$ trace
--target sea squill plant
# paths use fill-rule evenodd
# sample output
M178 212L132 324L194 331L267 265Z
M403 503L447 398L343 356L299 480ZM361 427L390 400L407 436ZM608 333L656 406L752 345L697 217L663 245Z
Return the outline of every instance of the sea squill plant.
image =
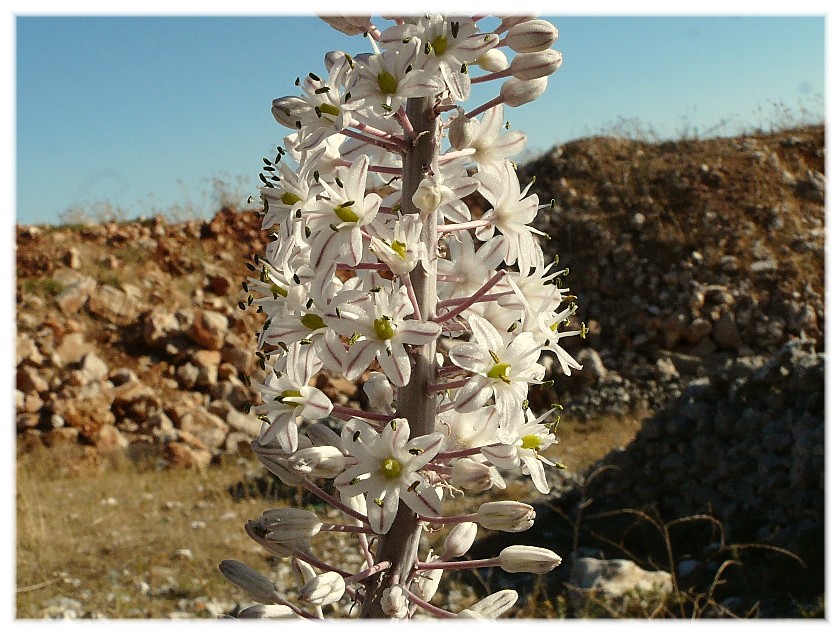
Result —
M273 161L266 157L262 174L263 229L272 233L264 255L255 257L255 276L247 281L248 303L266 315L256 351L268 374L259 389L262 401L254 410L264 425L252 446L259 460L286 485L304 488L341 513L334 522L305 509L271 509L245 526L248 534L271 553L289 560L300 588L279 590L268 578L235 559L221 563L221 572L258 602L239 616L323 618L349 612L352 616L409 618L416 614L494 618L506 613L518 599L514 590L496 592L457 614L431 603L444 570L497 566L510 573L547 573L562 562L555 552L531 546L510 546L491 559L465 560L479 527L516 533L534 524L534 508L518 501L488 502L470 513L446 514L446 506L464 505L463 493L505 488L505 475L526 474L540 493L548 493L546 449L554 444L553 410L538 415L529 408L529 387L545 383L544 353L554 354L565 375L581 367L561 345L563 338L586 333L570 324L576 308L557 261L546 263L537 230L528 225L546 205L520 185L512 157L524 149L526 136L504 124L504 107L519 107L539 97L563 58L553 47L559 32L549 21L524 16L482 17L426 15L390 18L381 30L367 17L323 17L341 33L366 36L373 51L355 56L336 50L325 55L325 70L297 80L300 94L273 100L274 119L291 130ZM348 570L317 558L310 545L327 531L342 533L360 549L361 569ZM334 403L318 386L324 372L363 383L363 409ZM502 80L497 96L467 112L463 106L474 84ZM448 530L441 552L420 552L423 531ZM468 206L464 199L475 192L486 202L486 212Z

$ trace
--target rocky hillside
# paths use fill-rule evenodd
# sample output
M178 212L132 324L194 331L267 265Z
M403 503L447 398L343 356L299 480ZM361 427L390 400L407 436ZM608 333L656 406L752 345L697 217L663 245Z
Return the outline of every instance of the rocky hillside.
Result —
M572 381L558 381L556 394L543 393L546 403L561 401L570 417L585 420L605 412L652 411L674 398L690 380L713 374L730 359L746 355L768 356L791 338L806 337L823 349L824 245L824 128L812 127L759 136L651 144L614 138L592 138L569 143L520 168L523 180L538 177L533 190L557 205L539 221L551 238L548 248L570 269L568 284L579 297L579 315L591 329L586 340L574 345L586 369ZM76 446L90 465L117 450L165 460L172 464L206 465L220 452L241 450L259 427L255 418L244 413L254 397L247 378L259 370L252 346L261 316L237 305L248 297L241 287L253 254L262 252L264 241L256 214L223 209L211 220L169 224L161 217L132 222L79 226L17 226L17 428L20 451L38 444ZM322 388L343 400L354 397L354 387L338 379Z

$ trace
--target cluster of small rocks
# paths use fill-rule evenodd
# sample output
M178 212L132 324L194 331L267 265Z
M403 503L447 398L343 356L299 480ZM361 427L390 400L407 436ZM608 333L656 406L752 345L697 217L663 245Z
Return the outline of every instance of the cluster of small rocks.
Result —
M583 420L609 412L655 411L674 398L691 380L714 375L735 356L771 355L791 338L808 337L823 346L824 299L824 129L820 126L754 137L654 144L604 137L565 143L521 168L521 179L537 178L532 190L543 200L555 200L555 209L539 217L536 226L550 235L546 250L571 271L565 281L578 298L578 317L590 328L586 340L576 345L566 340L585 367L570 380L559 376L554 400L563 403L567 415Z

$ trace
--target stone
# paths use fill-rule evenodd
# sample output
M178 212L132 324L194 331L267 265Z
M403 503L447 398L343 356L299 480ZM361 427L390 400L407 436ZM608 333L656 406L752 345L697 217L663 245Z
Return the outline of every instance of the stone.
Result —
M92 292L88 301L88 310L93 314L98 316L115 325L130 325L136 320L139 310L139 305L137 301L123 291L107 285L100 285Z
M157 348L164 348L173 334L180 332L181 325L176 315L162 308L155 308L146 315L143 324L143 340L148 345Z
M63 289L55 298L56 303L64 314L69 315L75 315L89 300L90 295L96 289L97 285L95 279L87 276L81 276L75 281Z
M94 353L89 351L82 359L80 370L82 374L83 384L103 380L107 377L109 370L105 362Z
M161 401L154 389L139 381L130 381L114 388L113 395L112 410L117 417L125 418L142 423L148 419L153 413L161 409Z
M65 365L79 362L87 353L95 351L95 346L89 342L85 341L82 333L69 333L63 337L60 344L55 351L62 365Z
M688 324L682 333L683 337L688 344L695 344L697 343L706 336L712 333L713 327L709 320L701 317L693 319L691 323Z
M191 363L184 363L176 368L175 373L175 377L177 380L180 387L184 389L191 390L196 384L198 380L200 372L198 368Z
M202 407L197 407L183 415L178 422L178 430L195 435L208 449L216 449L222 446L229 429L228 424L220 418Z
M115 424L115 417L111 411L111 400L107 394L99 394L76 400L72 399L60 400L55 403L55 410L65 421L66 426L77 429L84 436L89 439L94 438L102 427Z
M113 455L121 452L127 448L129 444L127 439L118 429L113 426L108 425L101 428L92 440L95 447L98 452L103 455Z
M589 384L596 384L607 376L607 371L598 352L590 348L583 348L577 355L577 360L583 367L580 373L581 377Z
M195 313L194 320L187 333L190 339L205 349L210 350L220 350L223 346L228 327L228 320L226 316L218 312L207 310L200 310Z
M62 259L63 263L67 266L72 269L77 270L81 267L81 260L78 249L71 247L64 255Z
M43 377L40 371L30 366L23 366L18 369L16 377L16 387L24 393L45 393L49 388L49 384Z
M120 386L128 383L139 382L139 379L135 372L129 368L123 368L125 367L115 369L108 374L108 379L114 386Z
M646 571L631 561L622 559L602 560L589 557L581 557L574 560L568 582L572 602L580 608L589 596L594 595L600 598L619 599L634 591L661 596L669 594L674 591L671 575L664 571Z
M35 366L39 366L44 362L44 357L38 349L35 343L27 333L19 333L16 339L16 365L18 366L25 362Z
M719 347L728 350L737 350L742 344L742 340L739 333L737 325L732 313L726 312L721 315L719 319L715 321L713 331L713 338Z
M193 354L191 363L198 369L198 375L194 384L198 388L208 387L217 383L219 366L221 361L221 353L217 350L199 350Z
M212 453L208 450L203 448L191 446L184 442L174 441L166 444L163 451L164 456L168 464L173 467L205 469L209 466L212 459Z

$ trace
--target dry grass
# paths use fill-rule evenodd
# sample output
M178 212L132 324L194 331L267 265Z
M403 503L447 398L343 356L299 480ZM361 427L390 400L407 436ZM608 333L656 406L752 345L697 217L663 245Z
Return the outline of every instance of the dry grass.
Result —
M76 474L56 467L62 457L46 451L19 457L17 469L17 579L16 611L18 618L41 618L63 597L76 600L84 607L81 613L112 618L162 618L180 610L210 616L205 607L208 602L244 602L248 599L221 576L216 567L221 560L234 556L258 568L265 567L265 558L242 530L245 520L262 512L263 501L248 499L235 503L226 489L242 479L244 465L232 462L204 472L143 469L121 462L101 473Z

